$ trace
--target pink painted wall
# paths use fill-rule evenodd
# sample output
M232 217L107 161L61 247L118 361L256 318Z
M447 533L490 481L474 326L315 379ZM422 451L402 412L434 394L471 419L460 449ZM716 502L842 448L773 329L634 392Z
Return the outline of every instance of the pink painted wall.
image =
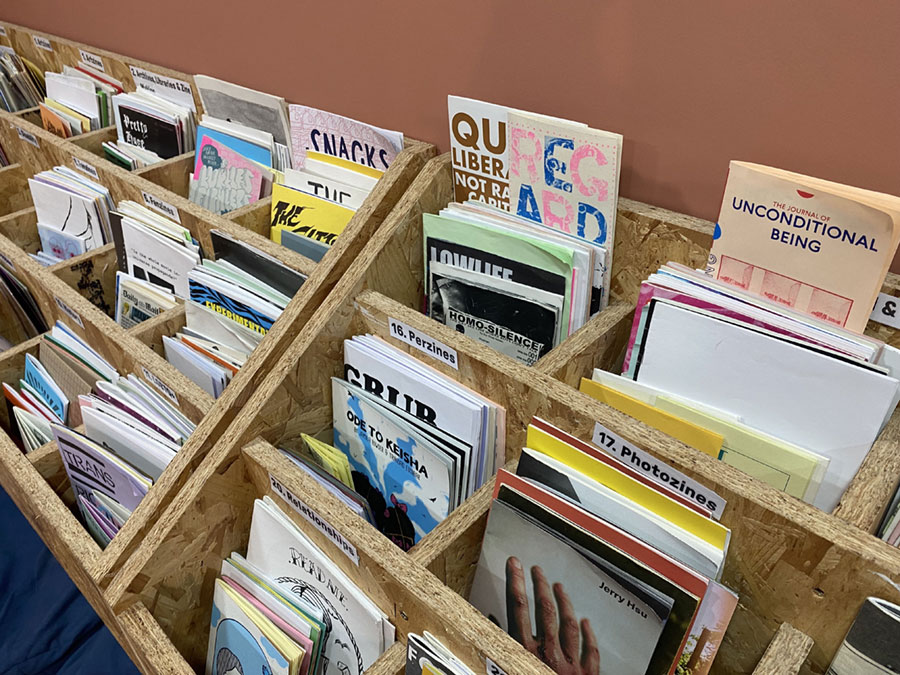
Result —
M454 93L577 120L625 135L621 195L710 219L717 216L729 159L745 159L881 191L900 193L900 4L895 0L752 0L565 0L551 3L522 0L393 1L225 0L88 0L82 3L41 0L4 0L0 18L188 72L212 75L404 132L448 150L446 94Z

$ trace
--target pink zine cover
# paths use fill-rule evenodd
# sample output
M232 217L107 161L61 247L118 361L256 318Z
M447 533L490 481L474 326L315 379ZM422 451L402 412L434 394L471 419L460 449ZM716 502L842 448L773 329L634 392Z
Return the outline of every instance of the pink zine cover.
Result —
M300 169L304 166L307 149L350 161L382 171L386 170L402 148L396 146L388 136L380 133L373 126L335 114L301 105L289 105L292 159L294 169Z
M303 635L289 625L236 581L225 575L221 579L270 620L292 640L304 649L305 653L299 668L299 675L308 675L310 667L313 644L310 638Z
M258 201L261 194L264 175L263 170L253 162L225 145L206 136L197 150L193 176L193 180L204 184L210 192L210 197L214 199L225 199L230 210Z

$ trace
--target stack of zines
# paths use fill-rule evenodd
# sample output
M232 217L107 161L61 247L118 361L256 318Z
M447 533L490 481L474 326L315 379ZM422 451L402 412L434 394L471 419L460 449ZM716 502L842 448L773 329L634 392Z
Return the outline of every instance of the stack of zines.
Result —
M117 141L102 143L105 155L111 161L130 170L147 166L192 151L196 134L194 113L190 108L151 92L141 89L128 93L119 93L112 97L113 117L117 130Z
M474 100L450 96L449 109L455 193L457 200L438 215L425 214L423 228L427 313L435 319L530 366L608 304L622 146L622 135L588 128L582 124L519 111Z
M222 563L221 576L215 583L206 673L269 673L273 675L360 675L395 641L395 629L386 616L365 594L268 496L254 504L246 558L236 553Z
M272 195L271 222L271 239L317 262L326 253L403 145L402 134L387 131L305 106L287 105L283 98L198 74L195 80L206 111L197 132L195 164L189 185L190 200L216 213L227 213Z
M77 67L64 66L62 73L47 72L45 76L46 84L46 96L40 106L40 110L43 128L63 138L67 138L96 130L113 124L113 97L123 92L122 83L80 61Z
M107 545L192 432L195 425L166 399L134 375L121 376L113 366L60 321L40 342L38 359L27 353L24 377L14 386L3 382L4 394L25 450L31 451L55 439L77 500L82 519L101 547ZM73 430L83 424L83 434Z
M626 412L672 416L722 436L721 460L828 512L835 508L900 399L900 351L862 334L900 239L900 199L756 165L732 161L706 276L676 264L667 264L642 284L622 378L596 371L593 382L584 381L581 389Z
M3 329L11 329L15 332L12 322L17 323L25 339L29 339L47 331L47 325L40 307L27 286L17 277L15 272L0 257L0 313L9 323L4 325ZM0 352L13 346L12 342L0 336Z
M426 631L422 636L410 632L407 637L407 661L404 671L405 675L473 675L475 674L435 637ZM489 668L487 672L491 675L495 672Z
M714 520L711 513L665 485L646 478L613 457L535 417L528 429L527 440L514 475L503 469L498 474L481 553L469 598L471 603L557 672L570 672L573 663L586 675L597 675L601 672L636 675L674 673L681 666L694 675L707 674L739 598L720 583L731 531Z
M46 86L43 74L32 62L17 55L13 49L0 44L0 105L6 112L16 112L38 106L45 96Z
M344 342L344 379L332 378L333 446L306 435L302 447L282 451L358 514L370 522L403 550L408 550L491 477L504 460L505 409L374 336L356 336Z
M283 311L305 280L304 276L254 248L219 231L210 231L216 260L206 258L187 274L190 296L185 302L186 326L175 338L164 338L167 359L193 381L214 397L218 397Z
M306 106L291 104L289 108L292 157L292 171L286 170L273 195L271 222L271 239L314 260L320 260L336 240L403 147L403 133L380 128L345 117Z
M52 170L40 172L28 180L37 219L37 226L42 248L37 254L31 254L33 259L44 265L51 265L63 260L82 254L112 241L110 212L116 209L108 189L66 166L57 166Z

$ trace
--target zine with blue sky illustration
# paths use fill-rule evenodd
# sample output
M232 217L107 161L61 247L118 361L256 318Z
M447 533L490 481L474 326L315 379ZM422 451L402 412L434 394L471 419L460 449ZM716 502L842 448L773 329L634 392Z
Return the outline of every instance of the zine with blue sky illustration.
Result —
M456 472L453 459L434 446L423 433L390 409L390 405L366 394L362 389L334 377L333 389L334 445L348 456L353 473L354 487L369 503L382 532L407 551L447 516L452 507L451 495L455 493Z

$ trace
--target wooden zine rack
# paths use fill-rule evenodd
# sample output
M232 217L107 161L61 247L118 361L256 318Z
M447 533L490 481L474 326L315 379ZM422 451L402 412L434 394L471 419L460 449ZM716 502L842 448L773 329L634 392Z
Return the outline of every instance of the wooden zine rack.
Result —
M422 213L440 211L452 198L452 180L447 156L427 162L435 148L411 140L326 257L318 265L267 240L269 203L263 202L220 217L185 199L191 153L130 174L102 158L101 141L116 138L112 127L64 141L42 130L33 111L0 116L0 142L16 165L0 170L0 253L34 294L49 320L82 323L84 336L123 372L135 372L169 387L199 427L108 548L102 552L69 510L72 495L53 444L26 456L0 432L0 480L141 669L148 673L203 672L213 583L223 557L246 548L253 499L273 492L272 477L341 533L359 552L358 567L283 500L284 510L352 576L393 620L402 642L388 650L369 672L400 674L406 661L402 641L409 632L432 631L479 674L489 659L509 674L551 672L465 601L479 555L490 499L490 488L480 490L408 553L403 553L290 464L274 448L297 442L301 431L327 438L331 428L330 376L342 374L342 341L358 333L373 332L503 405L507 411L507 461L516 462L528 422L535 414L587 440L596 421L715 490L729 502L722 519L734 532L723 579L742 599L714 666L713 673L823 673L864 598L873 595L899 601L900 553L863 531L873 529L900 473L897 417L888 425L835 514L822 513L587 397L572 388L595 367L613 369L621 361L640 281L669 259L695 266L705 262L713 224L625 199L620 199L610 307L529 369L422 315ZM125 332L107 315L114 302L115 252L111 245L43 270L26 255L39 246L26 178L60 163L84 172L86 164L119 200L144 201L144 193L172 207L207 250L210 229L219 229L272 255L310 278L219 400L213 401L161 358L161 340L185 325L180 306ZM6 23L1 41L50 71L79 61L83 49L100 58L108 72L133 87L130 65L190 83L191 76ZM457 350L460 362L455 371L389 336L388 318L397 319ZM36 353L38 337L0 354L3 380L20 377L25 353ZM14 330L0 306L0 333L16 341ZM900 341L875 323L869 328L883 340ZM884 290L897 296L899 286L892 277Z

